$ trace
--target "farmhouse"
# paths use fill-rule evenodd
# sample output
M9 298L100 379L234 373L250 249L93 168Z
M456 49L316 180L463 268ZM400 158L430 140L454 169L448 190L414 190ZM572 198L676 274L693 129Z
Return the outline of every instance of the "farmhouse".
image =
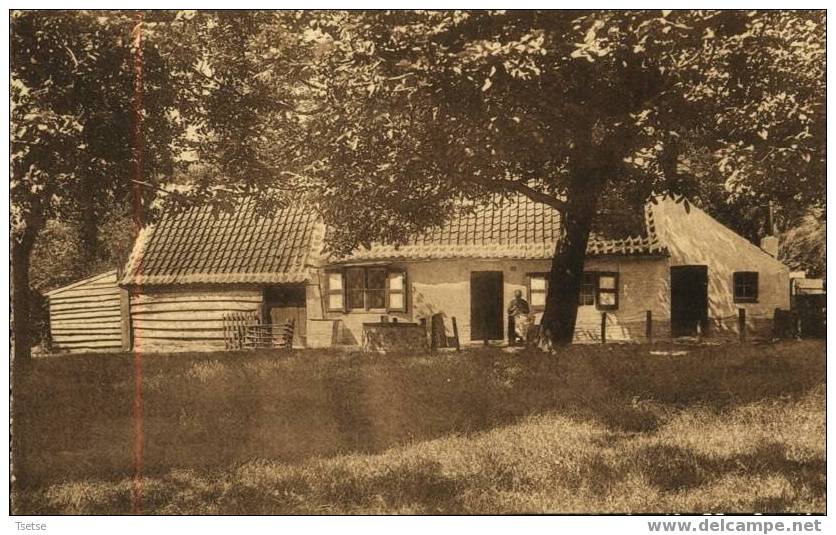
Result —
M108 299L108 314L120 309L122 330L116 331L116 318L107 319L108 348L120 339L123 349L146 351L208 350L229 348L229 318L246 317L257 324L278 326L294 321L294 347L353 346L363 344L374 325L440 323L451 337L454 327L462 344L503 341L509 337L505 311L516 290L521 290L538 322L544 308L551 257L560 234L560 216L553 209L520 196L464 213L401 246L376 245L340 259L323 254L326 228L314 211L302 206L285 207L268 216L256 212L253 203L243 203L233 212L214 215L207 206L167 216L140 234L120 282L124 298L117 300L119 288L95 290ZM698 208L667 198L657 198L644 209L645 228L641 235L611 239L592 237L588 246L575 335L576 341L600 341L603 322L607 340L645 340L651 323L653 338L689 335L718 337L737 334L741 319L750 334L769 336L775 308L789 309L789 269L767 252L725 227ZM69 290L76 299L85 293L75 287L50 293L58 315L67 312ZM85 304L98 305L93 295L73 305L73 328L83 328Z

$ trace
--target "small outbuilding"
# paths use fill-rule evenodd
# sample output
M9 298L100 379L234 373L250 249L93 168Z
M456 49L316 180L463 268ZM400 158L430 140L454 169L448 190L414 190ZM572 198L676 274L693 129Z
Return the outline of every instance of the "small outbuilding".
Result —
M123 322L123 318L127 319L127 293L117 285L117 270L111 270L50 291L46 293L49 307L49 328L52 350L56 352L109 352L122 350L124 344L127 348L128 324Z

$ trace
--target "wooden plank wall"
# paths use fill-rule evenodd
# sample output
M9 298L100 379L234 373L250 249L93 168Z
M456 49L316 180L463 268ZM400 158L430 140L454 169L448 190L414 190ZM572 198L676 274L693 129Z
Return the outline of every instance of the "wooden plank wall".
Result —
M50 293L49 298L50 329L53 350L60 352L96 352L119 351L122 345L120 302L120 289L117 285L116 271L114 270L87 279Z
M233 289L205 288L185 286L178 290L156 290L146 289L144 293L130 295L130 305L134 350L152 352L220 350L225 349L223 325L223 315L235 312L258 312L262 304L262 293L260 289Z

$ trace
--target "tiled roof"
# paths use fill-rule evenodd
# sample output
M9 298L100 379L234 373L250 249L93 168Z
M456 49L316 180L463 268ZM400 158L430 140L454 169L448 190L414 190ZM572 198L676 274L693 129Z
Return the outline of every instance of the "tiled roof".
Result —
M309 279L310 253L321 242L323 230L314 210L301 206L278 209L270 218L257 214L252 201L245 201L231 213L220 212L214 218L210 207L200 207L176 214L164 214L157 224L144 230L138 238L121 283L128 284L253 283L280 283L303 282Z
M337 262L372 260L466 258L482 258L547 259L551 258L560 235L560 214L550 207L520 195L499 204L480 207L472 213L464 213L452 219L440 228L435 228L401 246L387 245L374 245L369 249L362 249ZM668 252L649 228L648 235L615 239L591 237L587 249L588 255L662 255Z
M164 215L157 224L144 230L138 238L121 284L154 285L205 283L291 283L309 281L311 268L318 263L325 229L313 208L301 206L278 209L271 218L256 214L254 202L243 202L233 213L220 212L214 218L209 207L196 208L177 214ZM347 258L331 259L334 263L355 261L445 259L449 258L518 259L548 259L552 257L560 232L560 214L551 208L521 195L511 199L462 213L441 227L433 229L401 246L375 245L370 249L360 249ZM665 255L668 250L657 240L651 214L648 210L647 219L648 235L615 239L590 238L587 250L588 255Z

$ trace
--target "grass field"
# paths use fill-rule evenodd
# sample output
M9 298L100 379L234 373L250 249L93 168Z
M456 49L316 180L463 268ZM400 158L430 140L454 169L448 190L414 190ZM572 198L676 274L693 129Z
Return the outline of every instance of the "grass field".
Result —
M422 356L376 356L317 351L271 354L144 355L144 439L143 512L161 514L633 512L825 512L825 343L806 341L767 345L727 345L707 347L621 345L575 346L553 357L531 352L512 354L493 349ZM27 514L113 514L133 511L133 360L121 354L37 358L18 386L13 426L18 449L12 511ZM650 354L671 349L688 351L683 355Z

